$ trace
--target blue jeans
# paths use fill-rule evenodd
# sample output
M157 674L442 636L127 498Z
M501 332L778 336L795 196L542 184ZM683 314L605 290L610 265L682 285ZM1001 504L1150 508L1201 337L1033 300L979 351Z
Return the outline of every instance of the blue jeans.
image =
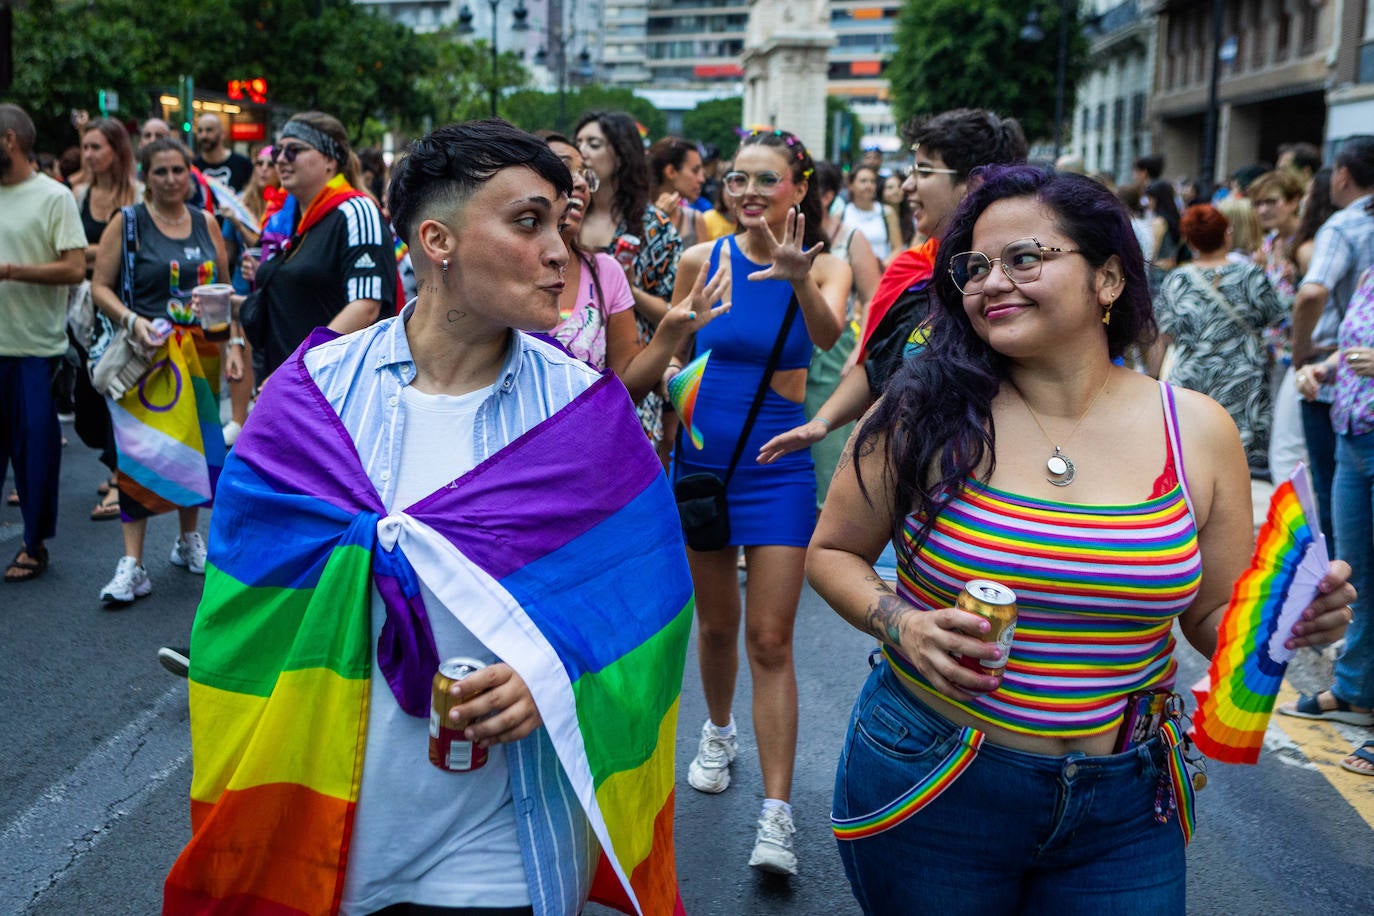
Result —
M1309 465L1323 531L1328 540L1328 547L1332 556L1337 556L1338 539L1333 522L1332 490L1336 461L1335 457L1336 437L1330 418L1331 404L1322 402L1303 400L1300 405L1302 422L1309 459Z
M13 465L23 522L23 547L36 549L55 535L59 503L58 492L61 452L61 434L51 390L55 357L0 357L0 490L4 484L7 465Z
M1374 707L1374 627L1367 618L1374 605L1374 431L1360 435L1339 435L1336 450L1337 462L1332 491L1334 522L1342 556L1351 566L1351 582L1358 592L1354 618L1347 630L1345 650L1336 663L1333 691L1340 698L1356 706L1367 708Z
M1157 738L1125 753L1105 757L1036 755L984 743L971 764L944 791L908 819L882 833L859 840L839 840L840 853L853 893L866 914L1018 913L1023 914L1159 916L1185 913L1185 845L1176 812L1163 824L1155 819L1154 808L1165 764L1161 742ZM912 697L883 662L871 673L856 704L836 777L832 816L855 819L882 808L940 765L957 746L960 729Z

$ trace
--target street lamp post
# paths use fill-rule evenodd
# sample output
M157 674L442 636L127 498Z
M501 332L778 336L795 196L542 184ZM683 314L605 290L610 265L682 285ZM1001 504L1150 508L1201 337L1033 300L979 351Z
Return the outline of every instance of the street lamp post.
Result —
M491 80L489 88L490 98L490 116L496 118L499 89L498 64L499 60L497 11L501 0L486 0L491 12ZM523 0L517 0L517 5L512 14L512 31L527 31L528 10L525 6ZM458 13L458 34L469 35L474 34L472 9L465 4Z
M1073 11L1074 0L1061 0L1061 5L1058 26L1058 42L1056 68L1056 84L1054 114L1054 159L1058 159L1062 151L1064 127L1064 107L1066 92L1067 63L1069 34L1068 27ZM1031 43L1037 43L1044 40L1045 34L1040 24L1039 12L1033 8L1027 15L1019 34L1021 40Z
M576 34L575 30L565 37L560 25L550 36L550 42L553 46L557 78L558 112L555 124L557 131L562 132L566 130L566 92L568 79L566 47L575 40ZM591 74L591 55L585 48L577 54L578 65L576 73L584 79ZM535 61L546 66L550 56L548 50L541 49L536 53Z

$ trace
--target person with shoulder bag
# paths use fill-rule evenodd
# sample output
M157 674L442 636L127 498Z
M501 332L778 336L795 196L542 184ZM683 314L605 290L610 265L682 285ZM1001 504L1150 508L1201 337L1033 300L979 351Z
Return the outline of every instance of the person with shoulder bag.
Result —
M123 606L152 592L142 555L148 517L177 509L181 532L168 561L203 576L207 546L197 527L199 506L210 505L225 451L218 413L219 347L205 335L197 319L196 290L228 276L223 238L213 216L187 204L191 168L189 152L175 139L163 138L144 146L140 154L148 187L145 202L116 213L101 238L91 289L96 306L118 328L111 341L93 345L92 383L108 400L117 455L119 500L124 550L113 577L99 593L106 605ZM229 347L225 374L233 380L243 373L241 349Z

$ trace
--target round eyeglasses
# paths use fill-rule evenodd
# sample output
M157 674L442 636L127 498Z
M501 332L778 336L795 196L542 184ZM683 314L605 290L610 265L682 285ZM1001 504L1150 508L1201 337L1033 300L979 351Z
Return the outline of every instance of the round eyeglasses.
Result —
M750 174L739 171L731 171L724 176L723 181L725 189L728 193L734 196L740 196L746 193L751 184L758 193L767 196L777 193L786 177L774 171L763 171Z
M1033 236L1013 241L1004 247L999 257L989 259L984 253L977 251L967 251L956 254L950 259L949 273L955 285L963 294L970 295L980 293L991 275L993 263L998 262L1008 279L1017 284L1035 281L1040 277L1046 254L1060 254L1083 253L1078 249L1042 246Z

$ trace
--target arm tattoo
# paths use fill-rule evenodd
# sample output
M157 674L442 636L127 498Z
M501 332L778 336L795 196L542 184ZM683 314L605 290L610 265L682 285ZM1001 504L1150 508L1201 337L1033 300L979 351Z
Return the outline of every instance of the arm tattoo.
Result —
M902 618L909 607L903 600L884 587L866 613L865 621L868 631L878 638L895 646L899 646L901 641L901 628Z

